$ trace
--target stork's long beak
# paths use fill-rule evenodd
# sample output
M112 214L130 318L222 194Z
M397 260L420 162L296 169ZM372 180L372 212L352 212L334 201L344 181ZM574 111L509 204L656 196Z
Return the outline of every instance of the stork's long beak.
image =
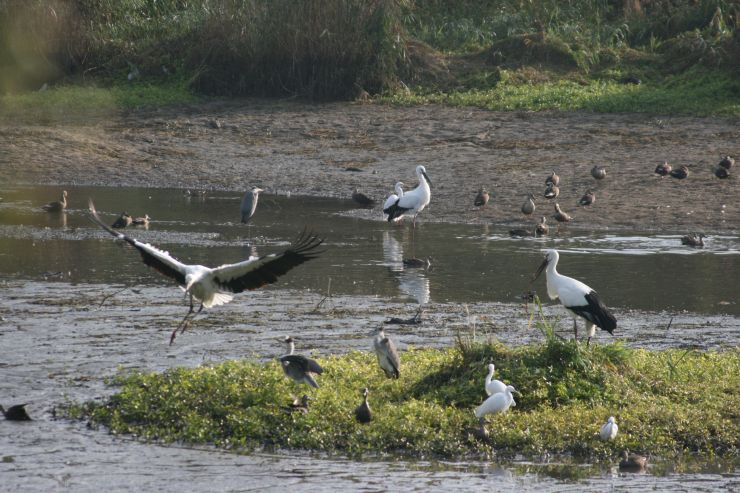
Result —
M534 274L532 279L532 283L533 282L538 279L538 278L548 265L548 259L546 256L542 263Z
M425 171L422 171L422 173L425 178L427 182L431 187L432 183L427 174Z

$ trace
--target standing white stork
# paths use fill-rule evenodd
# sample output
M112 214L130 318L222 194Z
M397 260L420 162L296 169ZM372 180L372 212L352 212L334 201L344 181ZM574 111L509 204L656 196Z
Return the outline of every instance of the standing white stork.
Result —
M406 185L402 182L397 182L395 185L395 192L388 196L383 206L383 211L386 216L386 220L388 214L387 210L399 200L399 198L403 197L404 193L403 187ZM401 216L400 216L392 220L395 222L401 221Z
M292 244L290 248L280 253L250 258L234 264L225 264L215 268L198 265L190 265L182 263L166 252L114 230L100 220L92 200L89 200L90 219L116 238L125 241L138 250L145 264L177 282L190 298L190 306L188 312L171 334L170 345L174 340L178 329L185 330L188 320L194 312L193 299L202 303L197 313L203 309L227 303L232 300L232 293L239 293L245 290L251 290L276 282L279 277L285 274L294 267L314 258L321 252L314 250L323 242L321 238L304 230Z
M548 296L553 300L559 298L563 306L573 315L574 327L574 336L577 341L577 316L586 320L586 327L588 331L588 345L595 332L596 326L612 334L617 325L617 321L613 315L603 303L596 292L585 284L575 279L559 274L556 269L560 254L555 249L549 249L546 253L544 260L533 277L533 281L539 277L542 271L546 269L546 280Z
M431 195L430 186L431 182L427 174L424 166L420 165L416 167L416 172L419 182L418 186L411 191L406 193L384 211L388 216L388 222L391 222L398 217L402 216L409 211L414 214L413 224L415 228L415 220L417 215L429 204Z

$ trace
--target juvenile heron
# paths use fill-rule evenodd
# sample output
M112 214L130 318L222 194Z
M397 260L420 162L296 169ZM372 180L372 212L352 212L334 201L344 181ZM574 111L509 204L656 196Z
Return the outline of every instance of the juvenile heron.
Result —
M511 407L514 401L512 393L517 392L513 386L508 385L503 392L498 392L488 397L475 411L475 416L480 419L489 414L505 413Z
M24 404L13 405L6 410L0 404L0 412L2 412L6 420L15 421L30 421L31 418L24 407L28 405L24 403Z
M682 165L680 168L671 170L670 172L670 176L679 179L684 179L688 177L690 173L688 166Z
M323 368L314 360L305 356L294 353L294 341L291 336L286 336L282 341L287 345L288 353L278 358L285 375L298 383L304 383L316 388L320 388L311 374L323 374Z
M48 212L59 212L64 210L67 206L67 190L62 191L60 200L51 202L41 206L42 209Z
M242 199L240 207L241 217L241 223L246 224L250 221L254 214L257 206L259 193L265 191L262 189L255 186L252 190L245 193Z
M390 194L386 200L383 206L383 210L387 220L388 214L388 209L397 202L399 198L403 197L404 193L403 187L405 186L403 182L397 182L394 187L395 193ZM399 216L392 221L397 222L401 220L402 216Z
M132 224L133 218L126 212L122 212L118 218L114 222L110 227L117 229L123 229Z
M352 199L358 204L364 207L372 207L375 205L376 201L365 194L360 192L358 188L355 188L352 194Z
M369 423L372 419L372 411L369 405L368 400L368 395L369 393L368 388L364 388L362 392L363 398L363 402L354 410L356 420L361 423Z
M618 431L618 426L613 416L611 416L605 424L601 427L600 432L600 438L605 441L614 439L617 435Z
M521 208L522 214L529 215L533 214L536 209L536 206L534 200L534 196L532 193L528 193L527 198L523 204Z
M546 269L546 282L549 299L559 299L561 303L573 316L574 336L577 341L577 317L583 318L586 322L586 328L588 332L588 345L595 332L595 328L598 327L612 334L617 326L617 320L601 300L596 291L585 284L575 279L559 274L556 269L559 257L557 250L551 249L546 251L544 260L533 277L534 282Z
M482 207L486 205L490 198L489 192L484 188L480 188L474 200L474 205L478 207Z
M388 378L399 378L400 374L400 358L396 346L392 339L385 335L383 326L381 326L373 332L374 337L373 342L373 348L378 360L379 365Z
M414 190L407 192L388 208L384 210L388 216L388 223L408 212L414 214L413 224L415 228L415 221L418 214L429 204L431 196L430 185L431 182L427 174L424 166L420 165L416 167L416 173L419 180L419 184Z
M596 197L594 192L591 190L587 190L587 191L582 197L579 201L578 204L581 206L588 206L592 205L595 201Z
M316 257L321 252L315 250L324 240L304 230L285 252L258 257L252 257L234 264L225 264L215 268L198 265L190 265L180 262L168 253L149 244L143 243L111 228L101 221L91 199L89 206L91 220L113 236L128 243L139 251L143 262L177 283L190 298L189 311L171 334L170 344L173 342L178 329L185 330L188 320L194 313L193 301L197 299L201 304L198 314L202 309L227 303L232 300L232 294L255 289L276 282L278 278L297 266Z
M595 165L591 170L591 174L594 179L599 180L603 179L606 177L607 173L606 168L602 166Z
M661 176L665 176L669 174L672 170L672 166L666 161L664 163L660 164L657 165L655 169L655 173Z
M554 171L546 178L545 182L546 186L552 185L556 186L559 185L560 178Z

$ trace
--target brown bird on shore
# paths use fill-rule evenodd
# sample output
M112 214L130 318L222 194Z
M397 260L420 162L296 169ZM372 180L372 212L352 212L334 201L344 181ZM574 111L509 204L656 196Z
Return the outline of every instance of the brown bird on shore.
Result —
M488 191L484 188L480 188L474 200L474 205L478 207L483 207L488 203L490 196Z
M680 168L671 170L670 172L670 176L679 179L684 179L688 177L690 173L688 167L684 165L683 164Z
M703 248L704 246L703 238L707 237L703 234L691 233L693 234L686 235L681 238L682 245L692 246L691 247Z
M119 229L125 228L131 225L133 220L131 216L126 212L122 212L121 214L111 226L112 228Z
M355 188L352 194L352 198L355 202L364 207L371 207L375 205L376 201L358 190L358 188Z
M556 186L552 184L548 185L544 193L544 197L548 199L552 199L558 197L559 193L559 188Z
M647 462L647 457L632 453L627 450L623 450L621 457L622 459L619 464L619 469L623 471L634 472L638 472L644 470L646 466Z
M735 159L728 155L723 157L718 164L719 164L719 166L728 170L732 168L735 163Z
M588 206L592 205L595 201L595 194L592 190L588 190L579 201L578 204L582 206Z
M555 220L560 223L569 222L572 220L572 217L566 213L562 211L557 201L554 205L556 213L554 215Z
M554 171L546 178L545 182L546 186L552 185L556 186L559 184L560 178Z
M0 412L2 412L6 420L15 421L30 421L31 419L24 407L28 405L24 403L24 404L13 405L6 410L0 404Z
M145 216L141 217L137 217L132 219L132 223L133 225L142 226L148 226L149 224L150 218L147 213Z
M513 237L531 237L535 235L532 231L524 229L514 229L509 231L510 236Z
M730 174L728 169L721 166L719 166L715 169L714 173L716 177L720 179L724 179L729 178Z
M660 164L657 165L655 169L655 173L661 176L665 176L669 174L672 170L672 166L666 161L664 163Z
M67 206L67 190L61 192L61 199L58 201L54 201L41 206L42 209L48 212L59 212L64 210Z
M361 423L369 423L372 419L372 412L369 405L368 400L368 388L363 388L363 402L354 410L356 420Z
M528 193L527 199L526 199L521 208L522 213L526 215L530 215L534 213L536 206L534 200L534 196L532 193Z
M605 178L607 173L605 167L596 165L591 170L591 174L596 180L600 180Z
M547 219L546 216L542 216L540 220L540 223L536 226L535 233L536 236L545 236L549 233L549 228L546 223Z

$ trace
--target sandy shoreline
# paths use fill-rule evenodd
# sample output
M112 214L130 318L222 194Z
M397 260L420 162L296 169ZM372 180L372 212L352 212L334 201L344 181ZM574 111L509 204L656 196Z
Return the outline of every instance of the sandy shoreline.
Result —
M424 164L433 183L431 205L421 214L426 221L464 222L522 226L533 224L540 215L553 216L553 202L542 198L545 177L554 169L561 177L559 204L574 217L570 229L588 230L631 229L660 232L738 233L740 229L740 188L736 175L722 181L710 171L722 154L740 155L740 122L736 119L666 117L626 114L500 112L430 105L403 109L376 104L337 103L317 105L281 101L239 100L106 116L80 121L47 120L44 124L0 120L0 180L5 184L59 184L159 187L242 190L257 184L271 192L348 198L355 186L382 202L397 180L415 186L414 166ZM657 164L666 160L675 166L688 165L692 174L685 180L659 177L652 172ZM485 210L477 211L471 203L479 186L486 186L493 196ZM525 217L519 210L528 190L537 196L536 217ZM586 210L575 205L588 187L596 191L596 203ZM608 178L597 183L588 173L595 164L607 166Z

